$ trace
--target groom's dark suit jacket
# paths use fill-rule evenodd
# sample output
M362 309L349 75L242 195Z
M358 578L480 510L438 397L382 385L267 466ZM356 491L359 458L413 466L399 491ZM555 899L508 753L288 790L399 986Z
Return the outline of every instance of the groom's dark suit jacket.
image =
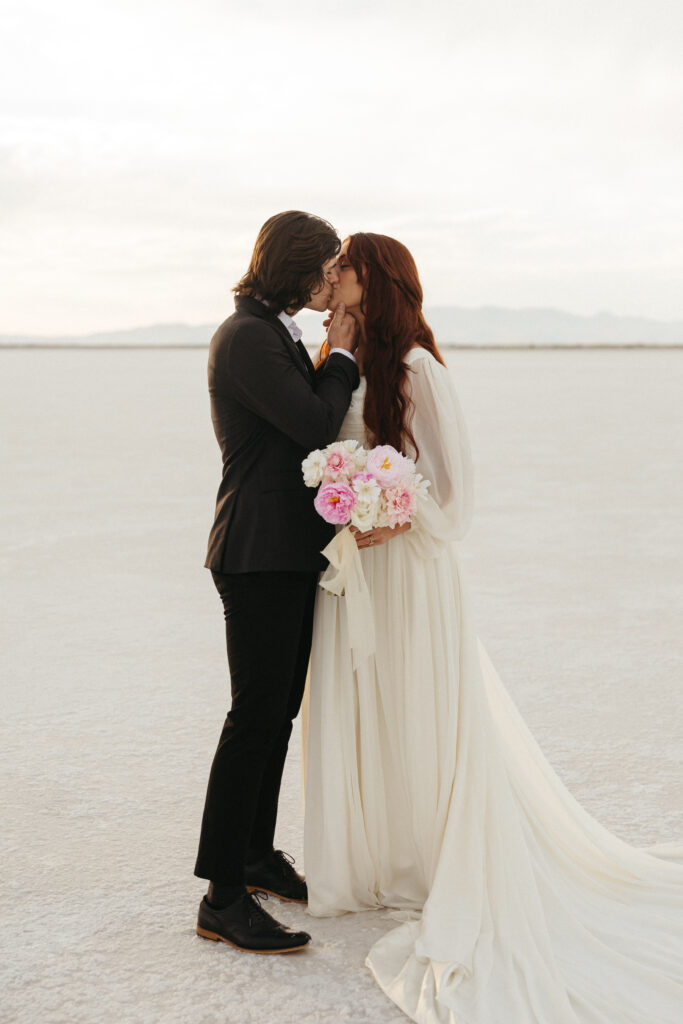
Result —
M317 571L326 564L319 554L335 533L318 515L313 507L314 490L303 485L301 462L312 449L324 447L336 438L359 377L357 366L346 355L331 355L317 374L303 346L297 347L283 323L256 299L237 296L235 313L220 326L211 340L208 371L213 427L222 453L223 469L205 566L222 574L261 571Z

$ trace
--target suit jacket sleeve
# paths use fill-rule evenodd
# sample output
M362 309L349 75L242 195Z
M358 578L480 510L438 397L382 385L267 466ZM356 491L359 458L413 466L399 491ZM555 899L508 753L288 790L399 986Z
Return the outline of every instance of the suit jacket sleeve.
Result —
M232 340L225 366L232 392L240 403L281 431L306 450L323 447L336 439L353 392L359 382L358 369L352 360L342 357L330 358L324 374L316 379L316 391L298 367L294 356L275 330L265 324L256 326L245 324L238 329Z

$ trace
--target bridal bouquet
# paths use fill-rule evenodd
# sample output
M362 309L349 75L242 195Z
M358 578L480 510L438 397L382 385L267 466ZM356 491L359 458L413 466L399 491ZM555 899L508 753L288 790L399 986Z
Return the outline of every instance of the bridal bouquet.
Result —
M389 445L382 445L366 450L354 440L347 440L310 452L301 465L306 486L319 488L313 502L317 511L326 522L344 527L321 553L330 562L319 582L323 589L345 600L353 669L359 671L375 652L375 630L372 604L355 538L349 527L355 527L362 532L381 527L394 527L411 522L421 499L427 500L430 483L417 472L414 462Z
M335 525L352 525L362 532L378 527L403 525L411 521L417 509L418 500L426 499L429 482L416 472L415 462L388 445L382 445L366 450L353 439L328 445L325 449L312 451L302 463L304 481L307 486L319 488L314 500L315 509L324 520Z

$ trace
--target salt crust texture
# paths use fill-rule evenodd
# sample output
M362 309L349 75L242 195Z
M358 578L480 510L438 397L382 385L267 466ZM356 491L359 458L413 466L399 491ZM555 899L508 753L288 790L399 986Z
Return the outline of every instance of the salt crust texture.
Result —
M314 921L300 907L274 906L281 920L314 933L311 950L287 958L247 956L194 936L194 920L203 888L192 872L207 773L228 697L219 600L202 562L220 466L208 416L204 352L20 352L0 351L0 421L4 442L0 550L2 576L0 738L3 803L1 846L0 1019L18 1024L245 1024L268 1021L274 1024L397 1024L405 1019L376 987L362 961L373 940L395 924L385 912ZM477 476L477 514L462 554L482 639L550 762L586 808L621 837L639 845L682 838L681 607L683 603L682 352L473 352L447 353L471 432ZM277 844L302 859L301 743L296 729L283 787Z

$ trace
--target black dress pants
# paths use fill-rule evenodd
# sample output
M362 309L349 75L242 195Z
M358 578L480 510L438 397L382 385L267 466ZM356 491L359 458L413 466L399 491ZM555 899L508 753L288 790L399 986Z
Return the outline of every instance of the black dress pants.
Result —
M222 731L210 773L195 872L196 876L229 885L243 885L245 864L261 858L273 849L279 791L293 720L298 714L303 696L311 645L314 603L318 574L309 572L273 572L212 574L224 606L232 704Z

